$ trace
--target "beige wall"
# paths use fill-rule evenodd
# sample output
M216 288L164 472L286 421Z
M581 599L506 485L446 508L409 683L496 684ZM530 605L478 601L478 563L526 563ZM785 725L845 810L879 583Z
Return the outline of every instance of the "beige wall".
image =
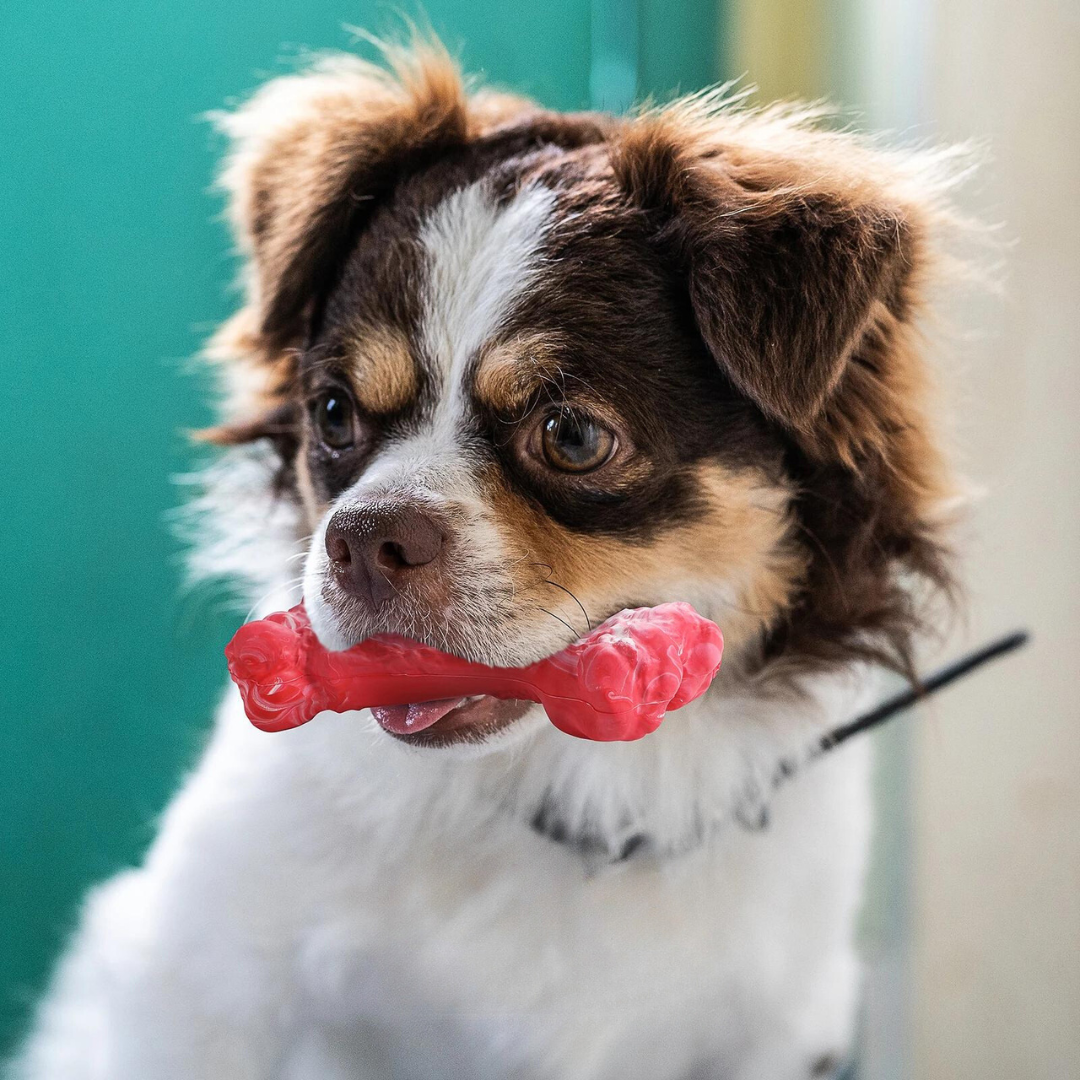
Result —
M964 567L971 598L967 625L945 652L952 653L1018 624L1031 626L1036 639L1028 651L950 690L884 743L884 838L872 896L883 909L873 918L869 1074L919 1080L1069 1080L1080 1076L1080 521L1080 3L1063 0L736 0L729 51L733 69L762 84L762 97L824 94L859 111L868 125L896 128L914 138L987 141L992 157L964 199L983 220L1002 223L1006 270L1004 296L965 300L953 314L965 336L943 358L965 472L987 491L966 530ZM900 946L880 926L898 928L907 936Z
M1066 0L935 0L928 42L928 107L934 130L946 138L987 137L994 156L971 203L1016 243L1007 254L1005 302L968 306L966 323L981 333L967 344L960 414L969 472L989 491L975 517L967 567L972 596L971 641L1023 621L1037 636L1027 654L957 688L918 732L915 763L914 1058L919 1078L1080 1078L1080 459L1080 5Z

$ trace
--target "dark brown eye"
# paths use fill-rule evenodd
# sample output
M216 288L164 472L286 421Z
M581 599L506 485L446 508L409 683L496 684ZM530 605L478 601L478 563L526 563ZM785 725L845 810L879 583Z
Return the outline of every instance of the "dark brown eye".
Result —
M311 416L320 440L327 446L333 449L347 449L354 444L356 436L354 410L351 399L345 391L337 388L323 390L311 403Z
M589 416L571 409L565 408L548 416L541 424L541 447L544 459L552 467L564 472L583 473L597 468L610 459L617 447L617 441L614 434Z

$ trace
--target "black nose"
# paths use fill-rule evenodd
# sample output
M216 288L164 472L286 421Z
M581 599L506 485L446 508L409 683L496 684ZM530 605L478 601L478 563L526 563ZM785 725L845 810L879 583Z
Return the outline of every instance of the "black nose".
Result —
M378 605L393 597L407 581L432 572L444 547L445 533L441 523L430 513L412 506L369 504L338 510L331 518L325 534L325 546L331 570L344 589L365 602Z

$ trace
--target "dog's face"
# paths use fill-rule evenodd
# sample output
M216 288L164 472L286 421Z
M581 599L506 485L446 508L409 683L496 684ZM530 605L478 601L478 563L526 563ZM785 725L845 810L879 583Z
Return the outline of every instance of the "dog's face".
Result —
M642 223L617 193L596 149L557 154L549 167L527 159L464 169L445 162L402 184L362 236L299 363L304 409L297 473L314 533L304 592L314 624L323 638L341 648L377 632L396 631L487 664L519 665L552 653L623 607L689 598L730 626L733 615L751 608L767 621L786 597L800 566L788 546L780 446L760 415L735 394L704 347L684 297L651 250Z
M722 625L737 672L779 655L800 660L800 635L831 634L854 654L875 631L897 636L895 571L932 562L926 509L937 494L934 453L911 417L919 404L902 333L909 317L914 224L898 202L873 204L864 179L777 195L767 185L790 187L803 163L712 139L680 113L622 125L596 118L558 118L505 99L468 101L438 60L414 60L408 89L361 69L339 74L318 92L295 81L289 91L306 105L247 138L230 174L243 236L254 250L256 331L244 343L271 375L260 388L271 421L225 429L245 437L276 433L289 483L312 529L303 590L314 628L329 646L341 649L376 632L396 632L488 664L520 665L550 654L623 607L686 599ZM425 704L425 731L402 737L427 745L486 738L525 713L523 704L479 700ZM385 709L376 717L400 736L401 718ZM802 660L829 654L804 644Z

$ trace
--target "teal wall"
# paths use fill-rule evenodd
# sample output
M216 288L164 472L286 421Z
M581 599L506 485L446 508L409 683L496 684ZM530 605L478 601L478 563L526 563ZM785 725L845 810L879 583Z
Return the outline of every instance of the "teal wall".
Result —
M190 468L195 458L180 432L208 421L200 380L189 363L209 329L231 310L233 266L210 186L220 141L198 117L293 64L301 48L349 47L342 23L392 29L387 4L301 0L6 0L0 7L0 454L0 562L4 592L0 632L0 1051L16 1035L90 883L137 859L151 837L154 819L197 750L223 684L222 648L237 618L220 598L180 594L180 551L165 518L182 497L169 478ZM589 76L592 55L623 56L641 93L695 88L717 79L717 3L700 0L428 0L427 16L469 67L559 107L585 107L592 98L617 106L627 98L627 84Z

